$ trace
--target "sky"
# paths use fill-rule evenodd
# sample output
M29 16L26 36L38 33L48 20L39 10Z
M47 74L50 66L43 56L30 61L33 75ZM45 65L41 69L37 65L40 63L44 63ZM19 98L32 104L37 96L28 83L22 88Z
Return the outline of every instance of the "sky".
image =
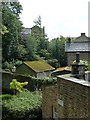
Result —
M76 37L80 36L81 33L85 32L88 37L88 4L89 0L18 0L21 4L23 8L22 14L20 16L21 21L23 22L23 26L27 28L31 28L34 24L35 25L33 21L38 18L39 14L41 16L42 26L42 27L45 26L45 31L49 39L50 40L54 38L61 37L59 36L70 37Z

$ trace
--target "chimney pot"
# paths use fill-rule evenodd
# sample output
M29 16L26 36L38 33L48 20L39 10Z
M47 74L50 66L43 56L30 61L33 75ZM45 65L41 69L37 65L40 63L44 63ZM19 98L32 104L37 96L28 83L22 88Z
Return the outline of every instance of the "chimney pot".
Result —
M85 36L85 33L81 33L81 36Z

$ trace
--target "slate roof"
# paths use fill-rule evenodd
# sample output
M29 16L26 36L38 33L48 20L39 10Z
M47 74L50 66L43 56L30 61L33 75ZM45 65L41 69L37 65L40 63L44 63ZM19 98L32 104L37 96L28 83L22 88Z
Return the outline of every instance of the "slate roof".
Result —
M84 34L86 33L81 33L81 36L80 36L75 39L71 41L66 42L65 45L65 52L90 52L90 37L88 37Z
M66 41L65 48L65 52L90 52L90 41L79 41L77 42L69 42L71 43L67 42Z
M23 63L28 66L30 68L36 72L42 72L54 70L55 68L50 65L44 61L27 61Z

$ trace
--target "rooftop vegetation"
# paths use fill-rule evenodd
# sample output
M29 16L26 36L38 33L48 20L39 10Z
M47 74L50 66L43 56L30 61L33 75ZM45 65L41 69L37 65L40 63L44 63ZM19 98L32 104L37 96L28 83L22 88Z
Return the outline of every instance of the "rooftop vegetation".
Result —
M41 72L45 71L52 70L55 68L53 67L44 61L31 61L33 62L28 61L23 63L25 64L32 69L37 72Z

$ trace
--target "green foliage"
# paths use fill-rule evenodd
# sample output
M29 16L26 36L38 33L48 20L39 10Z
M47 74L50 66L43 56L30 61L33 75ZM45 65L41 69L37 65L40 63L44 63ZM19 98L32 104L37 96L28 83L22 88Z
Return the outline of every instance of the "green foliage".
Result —
M6 61L2 63L2 69L4 69L6 71L11 72L13 66L15 65L17 67L22 64L22 61L18 60L16 60L12 62L10 61Z
M89 71L90 69L90 62L85 60L80 60L80 63L85 65L85 71ZM76 60L74 60L73 63L76 63Z
M12 95L8 94L2 94L4 95L0 96L1 99L2 97L2 100L7 100L12 98Z
M40 17L39 15L37 19L33 21L35 24L36 25L40 27L41 27L41 21L42 23L41 19L41 15Z
M22 8L19 2L15 3L17 2L2 2L2 24L7 28L8 32L9 33L4 34L2 37L3 42L2 43L2 49L3 47L2 51L3 59L4 61L10 59L8 60L12 60L13 58L17 59L15 58L19 58L19 56L22 57L19 55L22 55L21 50L18 49L21 49L20 41L19 43L21 37L20 34L22 30L22 24L20 20L19 19L19 15L21 12Z
M4 70L10 72L13 66L13 63L12 62L4 61L6 62L2 63L2 69L6 69Z
M8 31L6 26L4 25L2 25L0 29L0 34L3 35L6 33L10 32Z
M64 66L68 65L67 64L67 59L65 51L65 41L67 41L67 39L61 36L60 38L56 38L52 39L49 43L49 48L48 49L51 54L52 58L54 58L58 60L59 65ZM57 67L59 67L58 65Z
M32 92L32 93L28 91L23 91L23 92L13 96L12 97L11 99L5 100L2 101L3 105L3 112L2 110L3 114L3 120L12 119L27 120L29 119L32 120L33 118L36 119L38 118L38 120L40 116L41 118L41 112L42 98L40 93L36 92ZM5 114L6 113L8 114Z
M22 63L22 61L18 60L15 61L15 66L17 67L21 65Z
M26 74L20 75L19 74L14 77L17 77L19 76L24 77L30 79L32 81L32 85L30 85L34 87L34 91L36 87L38 90L42 88L42 86L46 85L44 86L49 85L56 84L57 82L57 78L55 77L49 77L41 78L33 77L29 75L24 75Z
M60 64L58 60L56 59L48 59L47 62L48 63L55 68L60 67Z
M26 52L25 58L28 60L35 60L35 58L37 47L37 41L35 41L34 37L30 35L29 34L28 38L25 43L27 54Z
M47 60L48 59L51 57L49 52L47 52L49 51L45 49L41 49L38 53L40 56L41 57L42 57Z
M23 82L21 83L19 82L15 79L14 78L10 84L10 89L15 90L19 91L17 92L22 92L23 87L29 83L27 82Z
M65 47L64 44L67 39L61 36L60 38L55 38L49 42L47 37L45 33L44 27L42 27L42 23L41 16L40 16L35 20L34 21L35 25L33 26L31 30L32 30L31 34L26 35L26 40L24 41L21 34L22 30L22 22L20 21L19 14L21 13L22 9L22 7L19 2L6 2L8 3L3 2L2 5L2 17L3 31L5 31L5 33L2 37L3 42L2 43L2 52L3 62L7 62L6 61L10 62L14 60L27 61L31 61L43 59L46 60L52 65L56 68L60 66L66 66L67 62L67 60L64 48ZM12 69L7 67L6 67L6 69ZM7 31L8 29L8 33ZM6 66L8 66L7 64Z
M45 86L55 84L57 83L57 78L51 77L39 78L31 77L32 82L33 80L34 85L37 90L42 89L42 86Z

